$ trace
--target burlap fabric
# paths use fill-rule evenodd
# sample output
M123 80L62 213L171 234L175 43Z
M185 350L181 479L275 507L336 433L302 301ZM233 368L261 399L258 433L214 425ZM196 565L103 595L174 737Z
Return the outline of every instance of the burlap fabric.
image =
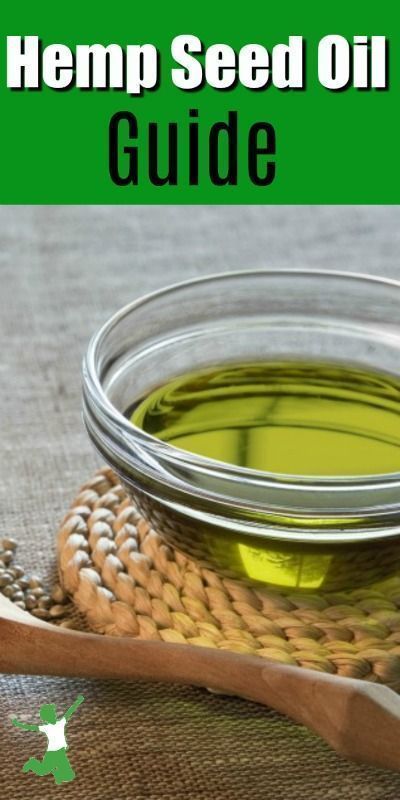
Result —
M1 532L19 539L18 559L27 569L51 580L55 562L54 534L78 486L91 474L97 462L82 427L80 415L80 358L90 333L117 307L133 297L167 282L217 269L290 264L362 269L399 277L397 250L399 209L262 208L6 208L0 209L0 301L1 305L0 410L2 457L0 463ZM178 800L182 798L225 800L232 798L293 800L399 800L400 775L352 765L336 756L312 734L267 710L241 700L221 698L196 689L5 676L0 678L0 783L4 796L17 800L67 797L100 800ZM19 732L9 724L9 715L34 719L41 702L52 701L63 710L81 691L87 700L71 721L69 731L70 756L77 773L76 781L59 789L51 777L22 776L20 769L27 756L42 754L43 744L36 734Z

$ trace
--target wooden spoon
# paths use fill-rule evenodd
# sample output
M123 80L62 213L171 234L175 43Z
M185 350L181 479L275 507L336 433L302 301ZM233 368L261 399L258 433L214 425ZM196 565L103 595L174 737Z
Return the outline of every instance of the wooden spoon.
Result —
M400 698L389 688L349 678L344 678L267 661L260 657L241 655L216 649L91 634L54 626L38 619L14 605L0 593L0 672L12 674L27 674L109 679L126 679L169 682L201 686L239 696L268 706L303 724L321 736L338 752L352 759L377 766L400 770Z

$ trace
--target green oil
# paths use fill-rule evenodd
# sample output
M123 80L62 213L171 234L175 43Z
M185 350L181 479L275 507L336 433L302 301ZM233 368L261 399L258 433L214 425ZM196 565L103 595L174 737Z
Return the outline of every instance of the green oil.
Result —
M254 363L232 363L186 373L156 388L129 410L129 417L134 424L156 438L187 451L223 462L260 471L290 475L328 477L373 475L400 471L400 380L389 374L361 369L356 366L302 361L291 362L263 361Z
M156 387L126 412L132 423L158 439L192 453L241 467L274 474L319 477L351 477L392 473L400 470L400 380L388 373L365 370L351 364L323 363L308 361L262 361L254 363L229 363L183 374ZM292 589L333 591L371 584L400 569L400 541L344 544L332 541L324 545L301 541L301 532L304 527L309 531L324 525L325 529L364 528L371 524L370 519L354 516L324 519L305 515L297 518L263 510L251 512L251 521L265 528L266 536L247 536L180 512L179 508L158 501L156 495L137 492L138 505L172 545L206 566L214 566L222 573L268 584L288 591ZM293 541L270 537L269 530L293 528Z

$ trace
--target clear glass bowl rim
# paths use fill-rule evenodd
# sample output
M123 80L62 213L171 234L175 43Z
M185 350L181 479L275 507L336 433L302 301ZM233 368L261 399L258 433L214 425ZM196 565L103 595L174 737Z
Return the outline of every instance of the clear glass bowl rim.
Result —
M367 506L377 514L381 511L389 512L387 505L380 502L379 494L386 489L400 491L400 472L362 476L326 477L267 473L240 467L193 454L162 442L133 425L109 400L101 384L96 365L105 338L124 319L138 308L183 288L238 277L244 279L258 276L273 277L300 277L320 279L324 276L344 280L361 281L371 286L378 284L399 292L399 308L400 304L400 282L392 279L350 271L292 268L227 271L208 275L175 283L140 297L119 310L106 321L90 340L83 364L84 399L86 404L95 409L109 433L120 438L125 455L128 460L127 441L156 459L161 458L170 463L188 465L193 472L208 474L224 475L231 481L239 480L243 483L285 488L300 492L323 492L327 490L334 495L336 490L341 493L357 489L363 494L372 490L376 503ZM396 506L400 510L400 498ZM216 499L221 499L221 495L216 495ZM186 488L190 491L190 483ZM201 490L196 490L200 496Z

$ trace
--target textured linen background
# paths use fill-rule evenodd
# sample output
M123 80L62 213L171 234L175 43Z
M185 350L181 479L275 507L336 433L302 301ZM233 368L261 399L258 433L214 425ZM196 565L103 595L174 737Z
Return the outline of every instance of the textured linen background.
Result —
M400 279L400 211L398 207L167 207L4 207L0 208L0 428L0 535L14 535L19 541L18 560L26 569L50 579L54 565L54 535L58 522L81 484L98 464L82 425L80 413L80 361L90 335L114 310L141 294L171 282L198 275L237 268L299 266L365 271ZM400 775L351 765L333 753L313 735L276 714L245 701L215 697L202 690L163 686L2 676L0 680L0 784L3 796L14 800L64 797L94 800L226 800L236 798L284 800L400 800ZM36 734L18 731L10 725L10 715L34 719L41 703L54 701L61 712L81 691L87 700L69 724L70 757L78 776L73 783L56 788L51 776L44 778L21 774L22 763L31 755L41 756L45 740Z

